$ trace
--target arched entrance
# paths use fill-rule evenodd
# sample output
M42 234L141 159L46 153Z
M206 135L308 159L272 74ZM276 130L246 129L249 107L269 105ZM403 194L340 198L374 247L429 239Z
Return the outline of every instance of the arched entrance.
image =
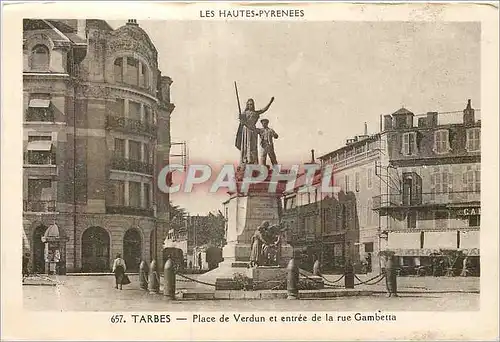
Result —
M100 227L91 227L84 231L82 238L82 271L87 272L109 272L110 270L109 262L110 258L109 252L110 248L110 237L106 230Z
M45 259L44 257L45 245L42 241L42 237L47 229L47 227L43 225L39 225L34 231L33 238L33 248L32 271L35 273L45 273Z
M142 241L139 231L136 229L129 229L125 234L123 242L123 257L127 266L127 270L133 271L137 271L139 267L141 261Z

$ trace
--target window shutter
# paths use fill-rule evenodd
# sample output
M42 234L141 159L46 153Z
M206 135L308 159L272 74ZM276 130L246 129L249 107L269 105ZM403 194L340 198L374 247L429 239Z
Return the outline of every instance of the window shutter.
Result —
M406 133L405 132L402 136L402 141L401 154L405 155L409 154L408 153L407 149L408 151L409 135Z

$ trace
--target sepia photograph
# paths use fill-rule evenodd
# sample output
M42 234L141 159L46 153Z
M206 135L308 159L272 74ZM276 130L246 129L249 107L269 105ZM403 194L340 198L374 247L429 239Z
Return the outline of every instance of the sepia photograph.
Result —
M336 19L308 20L308 6L217 6L210 4L190 9L191 19L127 18L104 13L68 16L24 15L16 43L22 50L22 96L22 113L12 114L21 121L22 151L10 151L21 160L21 169L9 169L19 180L19 193L2 194L2 202L19 195L20 227L10 226L21 238L7 242L19 250L18 278L13 279L21 288L21 311L33 313L109 312L107 323L214 324L226 310L231 323L273 324L272 311L282 312L280 323L299 324L320 313L323 324L379 323L397 322L399 312L480 313L485 258L484 231L497 223L481 220L485 178L481 162L486 144L482 129L497 112L489 112L484 99L484 28L481 20L348 20Z

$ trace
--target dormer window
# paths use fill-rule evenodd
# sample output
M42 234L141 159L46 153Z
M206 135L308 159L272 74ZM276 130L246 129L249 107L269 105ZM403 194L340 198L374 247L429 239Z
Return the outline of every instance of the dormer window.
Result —
M410 156L418 154L417 153L417 152L416 132L405 132L407 133L403 133L402 140L402 146L401 153L406 156Z
M449 131L447 130L436 130L434 134L434 152L440 154L448 153L451 149L449 141Z
M466 148L468 152L475 152L480 151L480 129L478 128L469 128L471 129L467 129L466 138Z
M32 70L37 71L48 71L49 69L49 64L50 58L49 49L44 45L39 44L39 45L34 46L31 52L31 66Z

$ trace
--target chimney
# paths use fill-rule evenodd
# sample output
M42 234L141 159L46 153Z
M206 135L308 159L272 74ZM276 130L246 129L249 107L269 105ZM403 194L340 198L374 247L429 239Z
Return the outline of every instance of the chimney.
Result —
M384 131L387 131L392 129L392 116L390 115L384 115Z
M87 38L86 27L86 20L77 20L77 34L80 38L85 39Z
M137 21L136 19L128 19L128 21L126 25L137 26L138 26Z
M311 149L311 163L315 163L315 160L314 149Z
M463 114L463 123L467 125L470 124L474 124L475 122L475 111L471 106L471 99L468 99L467 107L464 109Z
M434 127L438 125L438 113L436 112L428 112L427 115L427 121L426 123L428 127Z
M365 121L364 126L364 135L367 136L368 135L367 132L367 124Z

